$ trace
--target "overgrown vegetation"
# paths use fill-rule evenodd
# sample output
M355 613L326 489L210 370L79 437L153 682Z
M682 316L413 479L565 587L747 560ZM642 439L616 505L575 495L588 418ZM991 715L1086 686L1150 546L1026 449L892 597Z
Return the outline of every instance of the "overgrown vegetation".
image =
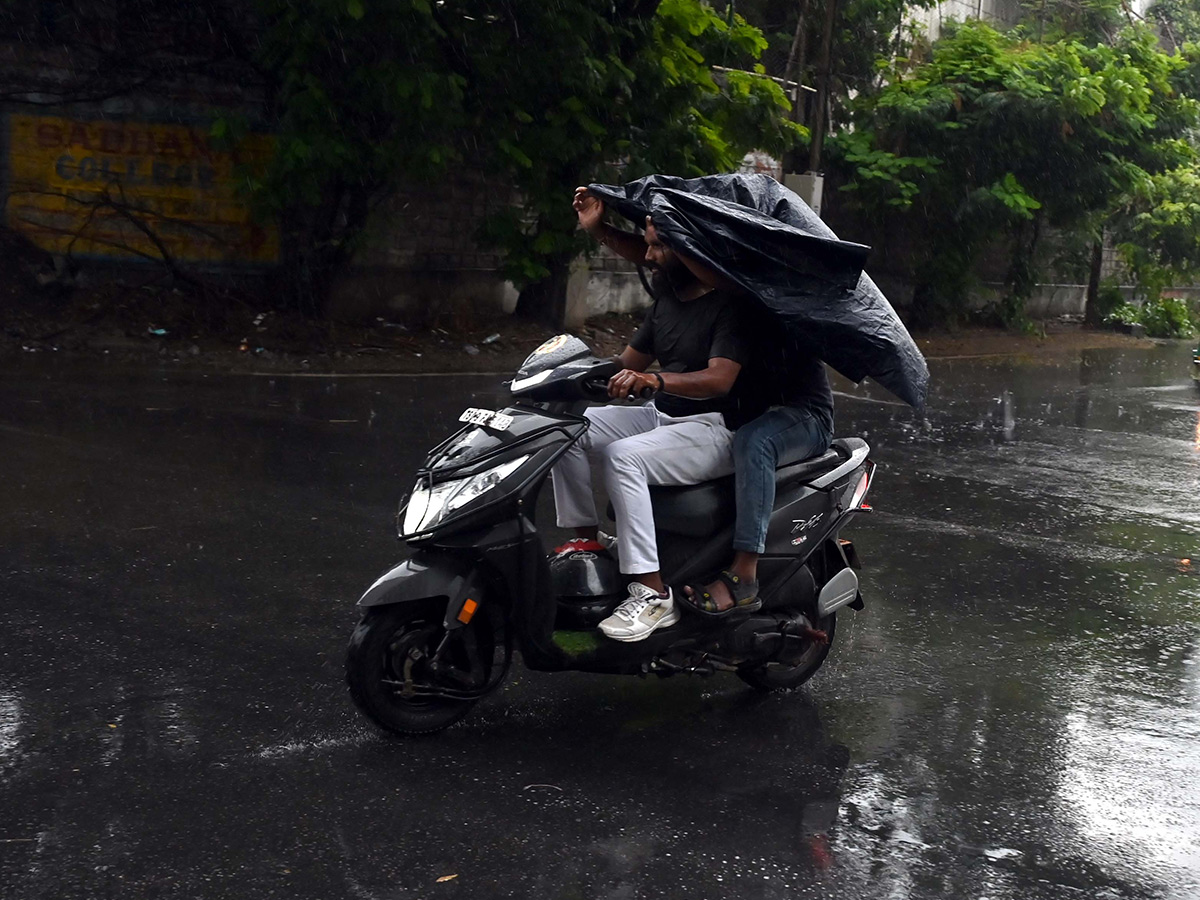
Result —
M766 41L738 16L723 18L699 0L565 0L555 3L500 4L486 0L432 3L427 0L263 0L263 47L257 58L273 84L271 110L281 148L269 179L254 187L268 207L306 230L297 244L311 257L303 261L319 294L322 274L338 271L364 231L372 205L403 179L434 179L464 165L488 173L496 183L511 186L512 203L480 224L480 239L504 251L505 273L523 292L517 311L552 319L561 317L569 262L583 247L568 200L577 183L641 175L659 169L692 176L731 168L754 146L780 150L801 130L785 118L788 101L774 81L738 70L716 76L712 63L752 72Z
M381 203L403 183L436 181L463 169L482 174L506 202L479 223L478 239L502 251L506 275L521 288L520 311L549 320L561 318L569 263L584 247L567 200L578 183L629 179L657 170L686 176L733 169L748 148L785 155L792 170L826 169L839 205L860 217L855 236L875 240L914 287L908 318L919 327L962 321L981 260L1003 257L1003 298L984 315L1008 327L1025 325L1025 302L1051 266L1091 273L1090 319L1102 321L1120 302L1100 286L1101 248L1114 243L1156 327L1177 328L1177 309L1157 303L1165 287L1192 280L1200 270L1200 162L1194 141L1200 121L1200 18L1184 0L1160 0L1142 25L1119 0L1029 3L1025 20L1007 31L975 21L950 26L932 43L905 18L930 0L743 0L580 0L518 4L481 0L208 0L184 6L139 0L61 0L51 5L17 1L0 6L0 33L73 62L49 79L43 71L0 71L0 98L11 104L59 107L144 94L152 84L179 86L198 76L241 85L247 102L213 123L213 139L234 142L250 125L278 136L270 170L245 182L261 214L280 220L286 233L280 301L319 315L333 281L356 256Z
M1178 298L1164 298L1160 297L1149 301L1140 306L1129 303L1122 303L1106 316L1105 321L1109 324L1121 326L1141 325L1148 336L1159 338L1189 338L1195 334L1197 325L1196 315L1185 300Z
M956 28L935 44L928 62L892 62L882 89L857 104L855 130L839 135L840 160L855 204L866 214L913 234L911 265L915 286L912 315L918 325L938 324L964 316L968 281L981 252L1001 241L1008 247L1006 294L995 313L1004 324L1021 324L1025 303L1040 275L1046 230L1093 232L1156 177L1194 160L1195 151L1185 138L1197 122L1197 106L1181 91L1195 72L1194 58L1163 53L1149 29L1127 26L1108 43L1088 44L1070 37L1041 43L973 21Z
M0 35L77 61L75 71L47 80L36 66L0 75L0 100L44 105L49 87L56 103L142 95L155 88L166 92L191 75L236 79L253 111L234 107L213 124L213 138L232 142L251 125L276 135L276 154L264 177L247 177L247 187L262 214L279 219L285 231L282 299L319 314L332 282L359 250L373 210L403 182L431 182L463 169L485 173L513 203L481 225L480 237L504 251L505 272L523 291L520 309L550 319L560 315L568 263L581 247L569 201L576 184L664 170L691 176L733 168L749 148L783 151L806 132L788 118L789 100L756 62L766 44L761 32L736 15L720 15L702 0L560 0L552 4L417 0L206 0L194 5L132 3L141 19L122 32L121 5L113 0L66 0L52 5L16 2L0 7Z

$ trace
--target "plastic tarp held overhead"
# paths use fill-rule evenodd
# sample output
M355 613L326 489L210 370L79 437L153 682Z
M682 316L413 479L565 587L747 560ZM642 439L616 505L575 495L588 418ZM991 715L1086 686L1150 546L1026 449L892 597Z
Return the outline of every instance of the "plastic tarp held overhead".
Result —
M915 408L923 409L928 385L928 370L923 356L886 298L863 269L870 248L840 240L803 200L768 175L716 175L693 179L652 175L622 186L591 184L588 189L610 207L643 228L648 215L663 243L715 270L762 302L800 341L840 373L856 383L869 376Z

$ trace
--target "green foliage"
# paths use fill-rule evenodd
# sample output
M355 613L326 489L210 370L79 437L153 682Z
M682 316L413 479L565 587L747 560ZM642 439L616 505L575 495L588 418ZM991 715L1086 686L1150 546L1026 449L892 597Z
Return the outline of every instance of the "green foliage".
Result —
M880 150L874 146L875 135L868 131L849 131L841 134L838 139L844 162L854 167L856 178L842 188L846 191L857 192L861 203L865 205L886 206L907 209L920 193L925 176L932 174L941 163L936 157L907 157Z
M1152 300L1169 284L1193 280L1200 271L1200 163L1187 166L1150 176L1138 185L1126 205L1115 218L1113 228L1123 260L1146 296Z
M855 132L837 135L835 156L845 176L847 189L862 210L919 236L914 314L919 324L935 324L964 310L963 278L934 261L952 257L969 269L983 248L1005 235L1011 243L1009 294L1000 316L1013 324L1022 321L1024 300L1036 281L1037 256L1042 225L1065 229L1088 227L1123 198L1148 184L1152 176L1179 166L1195 155L1183 138L1197 122L1197 105L1180 90L1196 76L1192 59L1162 53L1148 28L1127 28L1109 44L1091 44L1065 38L1046 43L1030 43L975 21L958 26L935 44L931 61L913 66L901 61L885 68L886 86L857 105Z
M1176 338L1187 338L1193 335L1193 327L1186 302L1178 298L1160 298L1155 301L1147 303L1142 309L1142 323L1145 327L1147 335L1153 337Z
M1195 334L1194 324L1187 303L1179 298L1159 298L1149 301L1140 307L1124 302L1105 317L1105 321L1110 324L1127 326L1137 324L1144 326L1147 336L1159 338L1189 338Z
M1021 0L1023 15L1015 32L1021 36L1042 43L1070 39L1090 44L1110 43L1128 22L1125 6L1121 0L1076 0L1048 3L1043 0Z
M831 55L836 64L832 73L831 100L834 121L841 121L851 97L874 93L879 86L879 58L907 57L912 49L912 33L904 24L912 9L936 5L934 0L838 0ZM769 46L762 57L768 71L774 76L794 78L811 87L816 82L825 0L738 0L736 8L747 20L763 30ZM805 10L802 42L806 49L803 71L785 72L795 35L798 17L802 6Z
M608 5L590 0L563 5L523 4L516 22L523 35L537 35L538 61L526 59L521 66L508 65L504 45L488 50L487 35L472 35L475 65L488 73L472 94L479 131L493 130L507 159L491 154L482 159L488 169L509 174L523 201L522 208L504 211L483 224L482 236L506 252L506 273L519 287L562 270L569 258L588 244L577 236L569 200L573 186L592 180L626 180L659 170L687 176L734 169L749 148L782 150L804 131L784 118L790 104L776 82L744 72L713 73L712 64L718 61L726 68L751 70L765 45L762 34L738 16L729 21L698 0L662 0L652 18L614 21L607 16Z
M295 270L317 277L346 263L358 245L371 209L402 180L432 182L456 168L471 167L510 187L514 205L481 223L480 237L505 251L506 274L521 286L564 271L566 263L582 247L569 201L573 187L586 181L664 171L686 175L733 169L748 148L785 149L805 132L785 118L789 103L776 82L746 72L714 73L712 64L752 71L767 41L739 16L721 17L700 0L559 0L555 3L498 4L492 0L461 0L452 4L409 0L258 0L264 30L257 63L271 80L271 126L279 138L271 172L254 192L264 208L290 225L289 246L302 248Z
M1110 277L1101 281L1097 294L1097 319L1105 320L1120 308L1127 304L1115 278Z
M1107 324L1128 326L1141 323L1141 307L1123 301L1104 316L1104 320Z
M1147 15L1150 20L1157 22L1169 45L1175 48L1180 48L1186 43L1200 42L1200 8L1191 0L1158 0L1147 10Z

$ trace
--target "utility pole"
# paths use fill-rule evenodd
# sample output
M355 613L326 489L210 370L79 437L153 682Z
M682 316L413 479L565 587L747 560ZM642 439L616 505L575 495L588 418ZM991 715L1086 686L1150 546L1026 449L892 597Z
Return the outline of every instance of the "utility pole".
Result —
M812 119L809 170L812 174L819 173L823 145L827 123L826 111L828 104L833 30L837 11L837 0L825 0L825 17L823 27L821 53L818 71L817 93L816 104Z
M791 115L792 121L802 123L804 118L801 100L801 85L807 61L807 33L806 22L809 0L800 0L796 27L783 77L785 81L797 82Z
M810 0L800 0L796 26L783 76L785 83L791 80L794 84L790 117L791 121L801 124L805 122L804 86L803 84L807 61L807 47L808 41L807 14ZM789 148L783 161L784 173L796 171L801 164L796 150Z

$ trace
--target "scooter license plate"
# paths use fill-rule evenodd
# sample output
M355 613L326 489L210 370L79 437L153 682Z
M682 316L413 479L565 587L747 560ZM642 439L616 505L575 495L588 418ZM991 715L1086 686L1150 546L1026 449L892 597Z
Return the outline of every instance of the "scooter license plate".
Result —
M489 410L477 408L468 408L459 416L459 421L464 423L487 427L497 431L506 431L511 425L513 420L511 416Z

